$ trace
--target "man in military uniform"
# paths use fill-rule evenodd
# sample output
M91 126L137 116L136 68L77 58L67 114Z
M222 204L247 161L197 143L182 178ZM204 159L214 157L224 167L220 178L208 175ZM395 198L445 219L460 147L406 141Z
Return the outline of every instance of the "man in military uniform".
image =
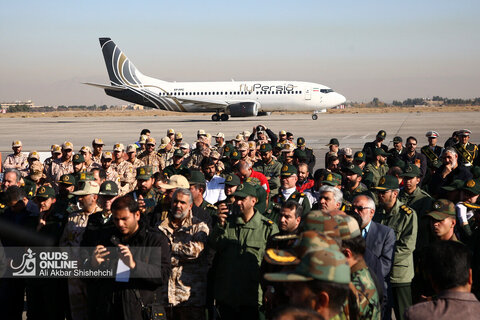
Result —
M73 167L73 173L77 180L81 172L86 172L85 165L84 157L82 154L78 153L74 155L72 159Z
M438 138L439 136L438 132L434 131L429 131L425 134L428 139L428 145L423 146L420 152L426 156L427 160L428 167L432 170L438 169L442 164L441 156L442 156L444 149L440 146L437 145Z
M401 176L403 179L403 187L400 191L398 198L401 202L414 210L417 214L418 228L418 235L416 245L416 249L428 245L428 240L427 236L430 228L428 219L423 218L432 208L433 198L426 192L420 188L420 170L416 165L408 164L404 172Z
M396 237L396 244L392 271L390 276L394 300L394 307L396 319L403 319L403 315L405 311L412 303L411 282L414 276L413 253L416 244L417 232L417 216L414 210L404 204L398 199L399 189L398 178L388 175L381 178L377 187L373 188L378 191L378 196L380 205L376 212L373 220L389 227L394 230Z
M473 144L469 142L471 131L467 129L463 129L458 131L459 142L453 146L458 151L458 160L460 164L467 167L471 166L480 165L480 159L478 156L478 146Z
M47 173L47 179L52 185L58 193L57 181L59 181L61 176L65 174L69 174L74 172L72 158L73 144L67 141L62 144L62 154L61 158L54 160L50 169Z
M237 149L238 151L241 155L241 160L243 160L250 164L251 165L253 165L253 163L252 159L248 156L249 150L248 143L241 141L239 144Z
M119 188L119 194L120 196L124 195L128 193L134 189L135 179L135 174L134 169L132 164L124 159L124 145L120 143L114 144L114 157L115 159L111 167L117 174L120 183Z
M386 154L388 150L388 148L386 145L382 143L385 140L386 136L386 132L383 130L381 130L377 133L375 141L366 143L365 144L362 150L365 153L366 157L366 162L369 163L376 160L376 149L379 148L383 149L383 150Z
M93 161L101 165L101 162L104 144L103 140L99 138L95 138L92 142L93 155L92 156Z
M279 189L278 194L272 197L269 203L269 206L265 214L268 217L276 223L278 223L282 204L290 200L298 202L303 208L303 216L307 215L311 211L311 206L310 202L305 193L296 191L296 183L298 179L296 166L286 164L282 166L281 173L281 186Z
M210 227L212 226L212 220L216 219L217 211L217 207L214 205L208 202L203 198L206 187L206 180L204 174L200 171L193 170L189 177L188 182L190 186L189 190L192 194L193 198L193 206L192 211L194 216L203 221Z
M282 164L294 165L294 148L293 144L287 143L286 142L283 146L283 148L281 151L281 157L280 162L281 160Z
M248 141L248 154L247 156L251 159L252 163L253 164L254 164L261 159L260 158L257 152L257 145L255 141Z
M354 154L354 156L353 163L359 167L360 169L364 170L366 163L366 158L365 153L361 152L363 151L359 151Z
M232 173L233 174L228 174L225 178L225 185L224 190L226 197L226 199L218 202L214 204L217 209L220 204L223 203L227 204L227 205L230 209L234 206L235 200L234 193L239 185L241 184L240 179L237 175Z
M137 185L136 189L128 194L130 196L136 201L138 202L141 214L142 214L142 219L148 223L155 208L160 199L161 195L157 193L153 187L154 183L153 173L153 168L150 166L144 166L137 168L136 177Z
M172 144L173 145L174 145L175 135L175 130L172 128L168 129L167 128L166 137L168 137L169 138Z
M315 167L316 159L312 149L307 147L306 146L305 140L302 136L297 139L297 149L300 150L304 151L306 155L306 162L308 166L309 170L309 172L313 172Z
M226 144L225 143L225 137L224 133L220 132L217 133L217 134L213 136L215 139L216 143L214 147L216 151L220 153L221 156L223 156L223 150Z
M139 155L138 157L140 160L144 162L145 166L149 166L153 168L153 173L155 173L164 169L165 165L165 163L163 159L155 151L155 147L156 143L155 138L151 137L146 140L146 150Z
M364 171L365 175L365 179L363 180L368 180L369 184L368 187L373 186L373 187L377 186L381 177L387 174L389 168L386 162L387 157L389 154L385 152L385 150L381 148L376 148L374 151L374 157L373 161L367 164Z
M209 267L207 256L206 244L209 233L209 228L205 222L195 217L192 212L193 200L192 194L186 189L178 189L173 196L170 212L165 220L157 227L169 239L172 248L171 257L172 272L171 272L167 287L167 293L168 302L172 307L167 310L168 319L205 319L205 311L207 283L207 274Z
M212 151L210 154L210 159L212 159L215 164L216 168L216 173L221 176L224 170L225 170L225 166L223 162L221 161L220 160L221 156L219 152L217 151Z
M275 223L257 212L254 208L257 201L257 195L255 187L248 183L244 183L238 187L235 193L236 201L241 214L228 216L229 210L226 204L220 204L219 208L218 221L210 235L209 243L216 252L216 270L214 282L214 294L221 318L230 319L261 319L260 308L263 302L263 293L260 284L260 266L263 259L267 241L270 237L278 232L278 228Z
M343 192L343 198L348 201L352 202L354 197L367 191L369 189L361 182L362 180L363 172L359 167L354 164L350 164L350 165L344 168L345 178L345 183L342 190Z
M450 241L459 241L455 234L456 216L455 204L449 200L443 199L439 199L433 203L432 209L434 210L425 215L430 218L431 233L434 234L437 240Z
M415 137L411 136L407 138L407 142L406 145L407 151L403 156L402 160L407 164L410 163L415 165L420 168L420 178L422 182L425 177L427 170L427 160L425 155L416 151L417 145L417 140Z
M185 166L182 164L184 156L184 154L182 150L177 148L174 152L173 159L173 164L171 165L166 167L163 172L165 176L170 177L173 175L175 175L179 174L184 176L188 178L190 174L190 170Z
M22 176L26 176L28 174L27 170L28 164L28 156L22 152L23 145L21 141L17 140L12 142L12 149L14 153L7 156L4 161L3 166L3 170L7 169L11 169L11 168L19 170L22 174Z
M44 171L45 173L49 171L50 168L52 163L55 159L59 159L61 156L61 146L60 146L56 144L52 144L51 147L50 152L51 150L51 157L47 158L44 162L43 164L44 166Z
M174 149L173 144L169 137L165 137L161 139L161 144L158 151L158 154L162 160L161 159L161 163L164 163L164 166L159 169L162 170L167 166L171 165L173 162Z
M186 166L190 169L193 170L200 170L201 168L201 163L204 158L209 157L210 153L209 145L208 144L208 140L204 137L200 137L197 141L195 150L191 153L190 158Z
M135 144L131 144L127 146L127 151L128 159L127 161L131 163L133 166L134 170L142 166L145 166L145 163L139 159L137 157L137 148Z
M183 142L183 136L182 132L176 132L174 137L175 141L174 139L174 145L175 149L178 149Z
M106 175L106 180L114 181L120 188L120 179L117 172L116 172L112 166L113 160L113 155L111 152L107 151L102 153L102 167L105 171Z
M36 193L38 188L45 183L45 177L43 173L43 166L40 161L34 161L29 167L29 175L24 178L24 189L27 195L27 197L30 201L34 197Z
M270 187L270 195L273 196L278 194L278 189L280 185L280 173L282 166L282 164L274 159L273 158L272 146L269 144L262 144L260 147L260 155L262 160L257 162L254 166L253 169L258 172L262 173L267 179Z
M85 170L89 172L94 168L98 168L101 167L101 163L98 163L93 160L93 154L91 148L88 146L82 146L79 153L83 155L85 164Z
M400 158L400 160L407 151L404 147L403 145L403 141L402 137L396 135L393 139L393 143L394 147L387 151L390 155L387 159L387 164L391 167L392 167L395 161L393 160Z

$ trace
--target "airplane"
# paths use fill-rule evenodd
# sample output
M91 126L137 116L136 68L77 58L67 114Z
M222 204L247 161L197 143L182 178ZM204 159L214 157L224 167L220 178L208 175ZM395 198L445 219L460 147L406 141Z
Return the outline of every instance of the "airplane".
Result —
M317 113L342 104L346 101L345 97L328 87L317 83L294 81L246 81L216 82L168 82L146 76L140 72L110 38L99 38L100 43L110 80L110 85L90 83L85 84L104 89L106 94L119 99L149 107L163 110L181 112L215 112L210 119L214 121L227 121L230 117L244 117L262 115L277 111L312 111L312 119L317 120Z

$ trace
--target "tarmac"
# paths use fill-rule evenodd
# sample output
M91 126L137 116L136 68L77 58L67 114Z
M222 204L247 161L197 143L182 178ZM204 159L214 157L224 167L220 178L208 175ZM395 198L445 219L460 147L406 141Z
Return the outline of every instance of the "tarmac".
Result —
M115 143L131 144L138 140L140 131L145 128L149 129L157 140L157 146L169 127L182 132L185 142L192 143L196 138L196 130L203 129L212 134L223 132L228 140L234 138L236 134L244 130L252 131L253 127L262 124L277 134L281 130L291 131L296 138L304 137L308 147L313 149L318 159L317 163L322 166L329 139L334 137L339 139L340 147L349 147L356 151L361 149L366 142L373 141L377 132L382 129L387 132L386 144L391 147L393 137L399 135L406 141L406 137L413 136L418 139L418 149L427 143L425 133L430 130L436 130L440 135L438 144L443 145L454 130L465 128L472 130L471 142L480 143L480 116L478 112L434 113L412 112L413 113L347 114L318 114L318 120L314 121L309 114L273 114L269 116L241 118L233 118L225 122L212 122L209 115L187 114L179 116L92 117L24 118L0 118L0 151L4 157L11 152L11 144L13 140L22 140L24 153L33 150L48 152L52 143L61 144L65 141L71 141L74 145L74 151L78 151L82 145L91 145L93 138L102 138L106 145L104 150L111 150Z

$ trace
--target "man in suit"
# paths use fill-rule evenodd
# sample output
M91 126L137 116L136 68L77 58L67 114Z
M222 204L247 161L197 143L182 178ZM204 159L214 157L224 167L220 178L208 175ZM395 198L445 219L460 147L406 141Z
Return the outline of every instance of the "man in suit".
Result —
M383 280L384 300L382 308L383 312L382 319L390 319L391 315L392 298L392 294L389 280L393 261L396 240L394 232L391 228L372 221L375 211L375 203L369 196L363 195L358 195L353 199L352 206L353 210L361 216L362 220L362 236L365 237L367 250L373 254L365 255L365 260L368 266L375 270L375 265L380 265L381 275Z

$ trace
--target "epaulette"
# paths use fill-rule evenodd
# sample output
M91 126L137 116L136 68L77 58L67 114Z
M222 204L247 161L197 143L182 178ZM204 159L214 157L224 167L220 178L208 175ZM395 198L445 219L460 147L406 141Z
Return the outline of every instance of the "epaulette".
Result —
M403 211L409 215L413 212L412 209L411 209L407 206L406 205L402 205L401 208Z
M217 210L218 209L215 205L211 204L207 204L207 207Z
M302 197L305 197L305 193L301 192L303 193L300 193L301 198Z
M0 204L0 208L2 209L6 207L7 206L1 203Z
M272 237L272 240L275 241L280 241L291 240L300 238L300 236L296 234L289 234L285 235L276 235Z
M463 203L467 208L474 209L480 209L480 204L475 204L463 202Z
M265 223L270 226L272 226L274 223L272 220L268 219L264 221L266 222Z
M292 194L291 197L293 199L297 198L296 197L296 194Z

